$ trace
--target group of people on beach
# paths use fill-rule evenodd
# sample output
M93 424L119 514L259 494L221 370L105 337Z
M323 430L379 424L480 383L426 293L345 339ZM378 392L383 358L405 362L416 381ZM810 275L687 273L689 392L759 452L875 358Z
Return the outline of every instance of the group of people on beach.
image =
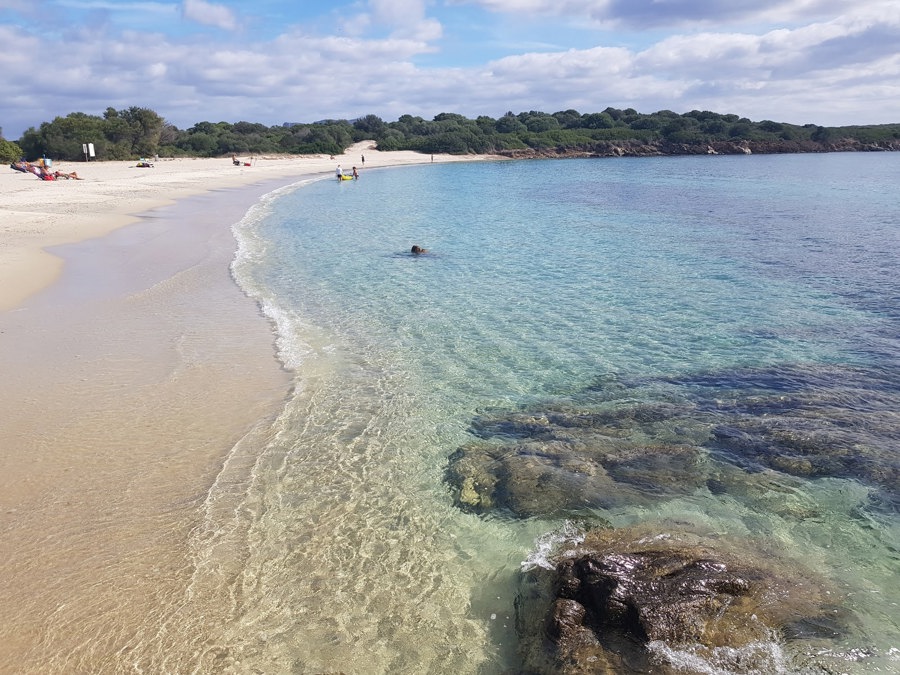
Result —
M51 171L45 162L31 163L24 160L19 160L10 165L12 169L25 173L30 173L42 180L49 181L60 179L67 179L82 180L75 171L71 172Z

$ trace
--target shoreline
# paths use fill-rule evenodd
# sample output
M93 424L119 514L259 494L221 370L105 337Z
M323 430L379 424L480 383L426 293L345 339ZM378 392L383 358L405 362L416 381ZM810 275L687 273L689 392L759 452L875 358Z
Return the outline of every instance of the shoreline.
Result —
M346 152L333 158L326 155L240 158L242 166L234 166L230 158L204 159L161 159L150 168L140 168L132 161L54 163L53 170L77 172L81 180L42 181L31 175L6 168L0 172L0 191L5 196L0 211L0 312L18 307L30 297L51 285L63 271L63 260L45 249L102 236L137 220L139 215L187 197L223 188L243 187L270 180L283 180L285 184L304 177L328 176L339 163L348 171L355 165L363 176L366 170L402 165L484 160L490 156L425 155L406 151L385 153L375 150L373 141L362 141L348 148Z
M194 196L144 214L138 221L101 237L52 249L67 262L58 283L33 296L19 309L0 314L0 363L7 385L0 390L0 518L0 570L7 582L0 590L0 672L107 672L121 669L113 654L147 635L154 628L148 617L160 622L185 595L192 563L191 535L203 522L206 493L234 446L265 441L262 435L283 404L291 379L275 359L271 326L231 279L229 264L235 252L231 227L271 184Z
M85 180L44 182L12 171L0 183L8 198L0 211L0 362L5 382L0 397L0 572L7 581L0 590L0 673L115 672L139 665L143 651L160 648L159 635L186 603L196 564L191 542L202 533L209 491L235 447L263 447L291 386L291 376L277 360L271 323L233 280L230 269L236 246L231 227L266 193L306 177L325 176L366 152L366 169L431 162L430 156L401 153L386 157L360 143L340 158L259 159L252 167L234 167L229 160L171 160L146 169L127 163L59 167L66 172L75 168ZM207 629L199 618L193 639L200 644Z

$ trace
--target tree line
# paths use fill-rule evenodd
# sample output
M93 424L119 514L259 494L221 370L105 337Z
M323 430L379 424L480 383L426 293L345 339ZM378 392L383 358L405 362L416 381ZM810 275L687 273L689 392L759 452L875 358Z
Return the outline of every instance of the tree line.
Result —
M16 143L0 139L0 157L7 162L22 156L32 160L42 156L71 161L84 159L83 144L92 143L97 160L131 160L141 157L164 156L220 157L232 154L247 155L280 154L340 154L356 141L372 139L382 151L410 150L424 153L477 154L508 154L549 151L560 153L579 151L588 153L615 143L676 144L686 151L722 142L768 144L772 147L797 148L804 143L823 144L841 139L863 144L895 146L900 142L900 124L833 127L788 124L767 120L756 122L737 115L694 110L683 115L667 110L646 114L630 109L607 108L598 113L581 113L571 109L550 114L537 111L507 113L498 118L483 116L472 119L453 113L442 113L429 120L405 114L392 123L370 114L353 120L332 120L271 126L250 122L201 122L183 130L171 125L151 109L135 107L119 110L110 107L100 116L76 112L28 129Z

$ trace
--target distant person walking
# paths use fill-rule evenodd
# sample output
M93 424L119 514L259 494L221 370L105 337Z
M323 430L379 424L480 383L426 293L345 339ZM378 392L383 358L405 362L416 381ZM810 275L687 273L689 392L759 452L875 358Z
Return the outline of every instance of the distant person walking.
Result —
M361 162L364 166L365 162L365 158L363 154L361 157Z

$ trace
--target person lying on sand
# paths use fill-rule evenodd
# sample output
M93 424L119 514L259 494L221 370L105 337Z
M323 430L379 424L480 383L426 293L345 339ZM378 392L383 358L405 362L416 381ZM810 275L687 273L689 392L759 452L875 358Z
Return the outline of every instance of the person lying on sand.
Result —
M54 180L55 178L54 174L41 166L24 161L20 161L17 167L13 167L18 170L34 174L37 178L44 180Z
M67 173L59 170L52 172L45 168L22 160L10 164L10 166L15 170L27 173L31 173L43 180L67 179L82 180L75 171Z
M40 178L50 173L41 166L22 160L15 162L10 165L15 170L26 173L31 173Z
M78 173L74 171L67 173L56 170L53 175L58 179L60 178L69 179L81 180L83 179L76 174Z

